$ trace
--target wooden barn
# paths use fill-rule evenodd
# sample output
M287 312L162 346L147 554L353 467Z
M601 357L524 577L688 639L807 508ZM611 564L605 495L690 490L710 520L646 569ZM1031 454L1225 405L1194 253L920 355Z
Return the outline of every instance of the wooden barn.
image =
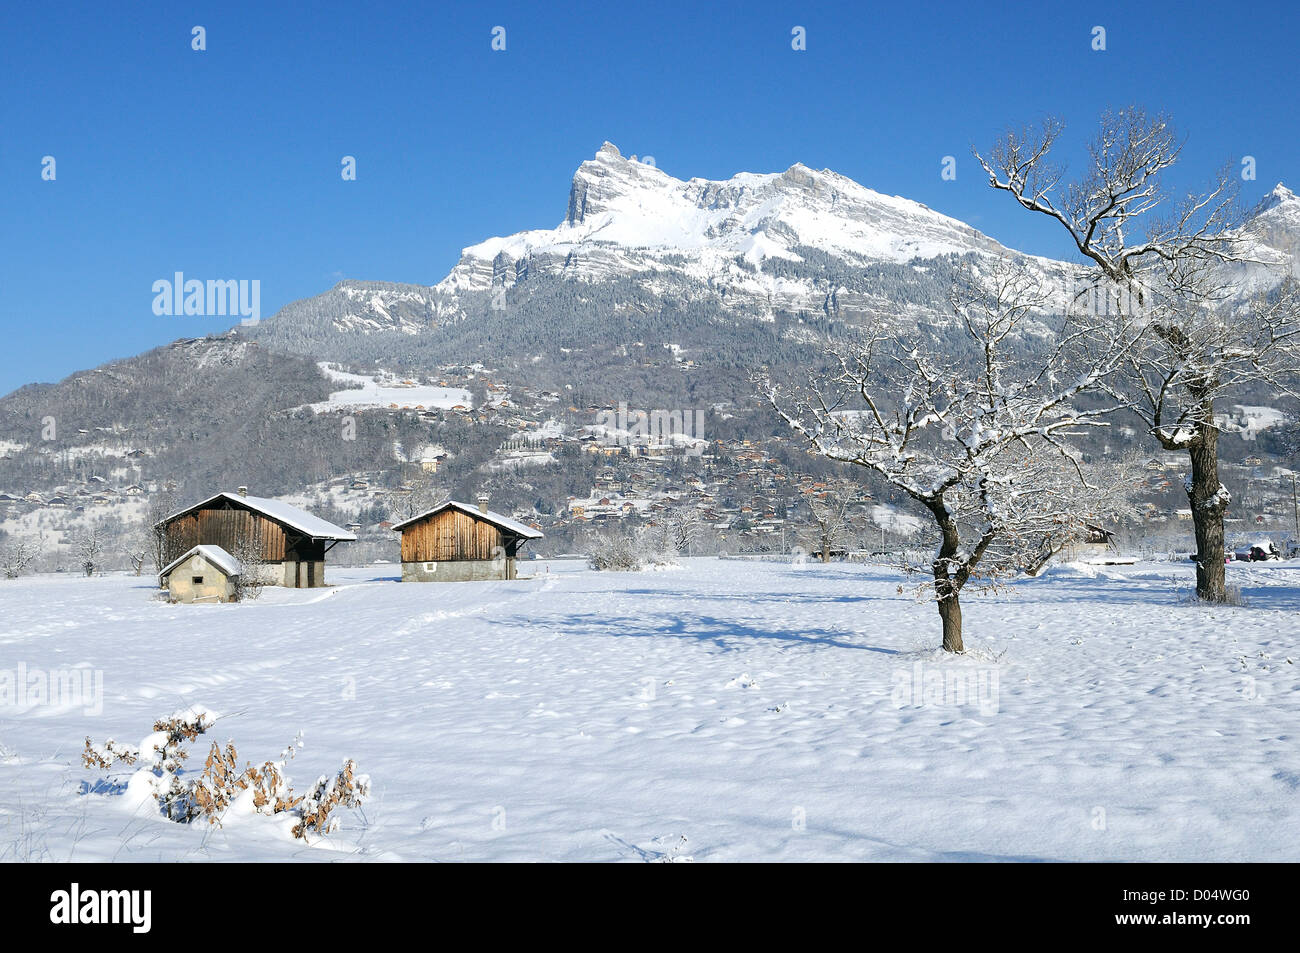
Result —
M159 575L160 585L168 590L168 597L171 602L192 603L223 603L235 600L237 583L243 572L243 567L236 559L219 546L197 545L163 568Z
M393 526L393 530L401 533L402 580L406 582L498 580L516 578L516 560L521 547L530 540L541 538L543 534L529 526L486 509L487 498L480 497L478 506L449 501Z
M354 534L296 507L277 500L247 495L247 487L240 487L238 493L223 492L164 519L158 525L165 528L164 561L171 562L198 545L215 546L237 555L246 553L251 546L262 562L261 575L264 583L295 588L319 587L325 585L325 555L339 542L356 540Z

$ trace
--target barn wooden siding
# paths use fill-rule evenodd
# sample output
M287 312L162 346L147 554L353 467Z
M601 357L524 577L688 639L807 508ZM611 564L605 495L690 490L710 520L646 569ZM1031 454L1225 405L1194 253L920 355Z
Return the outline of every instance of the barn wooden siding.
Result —
M447 509L402 529L401 540L401 562L437 562L455 560L491 560L501 554L497 548L505 546L501 531L492 524L454 509Z
M267 562L281 562L295 557L288 550L285 531L280 525L255 512L246 509L232 508L204 509L176 518L167 527L165 560L171 562L198 544L218 545L230 553L237 553L242 539L260 539L263 560Z

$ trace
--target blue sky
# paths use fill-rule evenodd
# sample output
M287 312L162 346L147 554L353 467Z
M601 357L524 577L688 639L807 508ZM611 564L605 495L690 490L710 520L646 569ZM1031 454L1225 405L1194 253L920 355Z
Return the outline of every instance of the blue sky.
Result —
M1189 140L1182 165L1189 187L1204 182L1221 163L1254 155L1259 179L1242 184L1247 201L1300 176L1296 131L1300 92L1293 73L1300 22L1297 4L1124 3L748 3L418 3L6 4L0 11L0 325L0 392L230 325L224 318L155 317L151 284L180 270L190 277L260 279L263 316L348 278L433 283L445 276L465 244L562 220L572 172L607 139L680 178L782 170L797 161L841 172L874 189L915 199L1026 251L1066 257L1061 236L986 188L969 148L988 145L1004 127L1055 112L1066 119L1070 144L1082 144L1101 109L1133 102L1170 113ZM357 181L339 177L343 155L357 157ZM958 157L955 182L939 176L944 155ZM791 51L791 28L807 30L807 51ZM491 51L491 30L506 27L506 51ZM194 25L206 28L207 50L190 49ZM1091 50L1092 28L1106 27L1106 51ZM56 157L56 181L40 178L45 155Z

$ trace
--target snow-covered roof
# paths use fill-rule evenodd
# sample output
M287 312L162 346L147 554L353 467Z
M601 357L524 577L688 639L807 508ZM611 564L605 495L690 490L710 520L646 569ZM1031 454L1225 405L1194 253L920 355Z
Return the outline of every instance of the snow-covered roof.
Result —
M160 571L160 578L166 577L176 567L196 554L203 556L208 562L222 571L228 576L242 575L243 568L241 563L220 546L205 544L201 544L192 548Z
M356 536L344 529L299 508L275 499L257 497L228 492L223 492L169 516L159 523L167 523L178 517L207 506L223 498L252 509L275 521L297 530L313 538L355 542Z
M495 525L499 528L524 538L535 539L544 537L541 532L523 523L500 514L471 505L452 500L448 500L422 513L393 525L392 530L399 531L409 525L431 516L448 508L453 508L472 516L482 519Z

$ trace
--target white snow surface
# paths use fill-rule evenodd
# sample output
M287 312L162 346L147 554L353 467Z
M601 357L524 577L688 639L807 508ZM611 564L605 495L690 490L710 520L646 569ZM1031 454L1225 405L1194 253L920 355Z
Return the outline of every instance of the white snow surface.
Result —
M348 408L390 408L394 406L403 409L449 409L458 405L472 408L472 396L468 390L415 384L386 384L375 378L338 370L326 361L318 364L331 379L351 385L350 389L332 392L328 400L308 405L317 414Z
M1287 419L1285 413L1279 409L1267 406L1234 405L1232 412L1218 415L1216 422L1222 431L1240 434L1244 440L1255 441L1260 432L1279 425Z
M913 536L923 528L923 521L918 517L886 504L879 504L872 507L870 512L872 522L890 532L903 536Z
M914 579L881 567L694 559L674 573L593 573L576 561L525 564L533 578L512 582L401 584L387 567L328 571L331 589L267 589L257 603L203 606L160 604L146 577L32 578L0 582L0 671L86 666L103 672L103 713L88 716L79 706L0 706L0 858L58 860L250 860L635 861L669 859L676 844L697 862L757 860L1296 860L1300 797L1300 698L1294 634L1300 599L1300 562L1227 567L1250 605L1207 609L1187 602L1192 566L1165 563L1080 571L1060 566L995 596L965 598L968 656L942 657L935 608L912 598ZM285 769L299 792L350 756L373 779L374 795L362 812L342 811L343 829L306 847L275 818L232 814L221 827L169 823L143 798L94 788L101 774L80 767L82 741L141 738L160 715L197 705L227 713L190 751L196 769L210 740L235 739L242 760L272 759L303 730L305 745ZM920 673L999 679L993 705L898 696Z

